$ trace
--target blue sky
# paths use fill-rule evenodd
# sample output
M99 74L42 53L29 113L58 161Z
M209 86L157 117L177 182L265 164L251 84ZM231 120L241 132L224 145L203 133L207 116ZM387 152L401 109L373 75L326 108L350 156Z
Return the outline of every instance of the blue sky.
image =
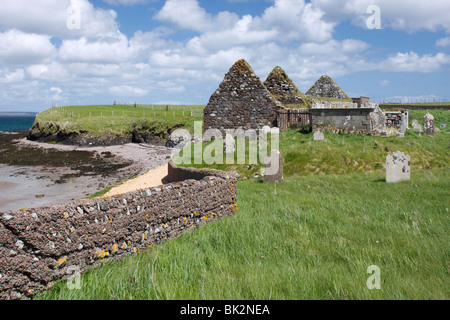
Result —
M111 104L115 101L162 104L206 104L233 63L242 58L246 59L263 82L274 66L281 66L302 92L306 92L322 74L330 75L350 96L369 96L375 102L391 101L450 100L450 18L450 1L388 0L224 0L220 1L190 0L1 0L0 21L0 111L42 111L53 105ZM368 22L375 11L367 11L372 4L378 9L381 29L370 29Z

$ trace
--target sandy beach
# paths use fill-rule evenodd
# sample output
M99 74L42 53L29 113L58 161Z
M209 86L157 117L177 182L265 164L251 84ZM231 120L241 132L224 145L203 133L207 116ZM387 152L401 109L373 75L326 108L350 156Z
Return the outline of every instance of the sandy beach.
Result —
M100 147L83 147L35 142L22 138L14 142L21 148L36 148L64 152L83 151L94 152L107 158L114 163L126 162L131 164L116 171L106 172L102 174L79 174L74 168L66 167L54 167L42 165L30 166L0 165L0 212L45 206L80 200L94 193L111 186L118 186L110 191L107 196L124 193L143 188L159 185L167 173L167 165L171 157L171 149L163 147L141 144L130 144ZM62 179L60 177L70 177Z

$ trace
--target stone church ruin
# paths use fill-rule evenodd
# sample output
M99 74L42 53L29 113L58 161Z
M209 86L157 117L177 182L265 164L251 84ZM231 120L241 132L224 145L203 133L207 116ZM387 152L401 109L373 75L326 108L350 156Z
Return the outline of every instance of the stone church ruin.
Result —
M326 131L336 133L368 134L386 136L386 129L392 127L404 132L408 127L408 111L398 112L383 112L377 104L371 103L369 97L350 98L340 86L330 77L326 75L321 76L305 94L301 93L294 83L281 67L275 67L263 83L246 61L242 59L236 62L230 69L217 89L212 95L204 111L204 130L216 129L225 135L227 129L240 130L252 129L257 130L267 126L272 128L277 126L280 130L299 129L310 131Z

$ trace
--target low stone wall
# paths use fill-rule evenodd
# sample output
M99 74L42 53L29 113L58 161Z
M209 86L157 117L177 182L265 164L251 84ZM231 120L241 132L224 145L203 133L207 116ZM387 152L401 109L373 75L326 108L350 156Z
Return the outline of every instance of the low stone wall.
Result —
M326 131L338 133L341 132L345 132L361 134L370 134L371 130L371 113L373 109L366 108L368 109L329 109L325 110L319 109L310 109L311 115L312 115L313 131Z
M23 210L15 212L0 213L0 299L18 299L30 297L49 288L55 280L68 278L74 269L82 272L99 264L102 260L121 257L130 254L138 254L142 250L156 245L170 238L175 238L204 223L233 214L237 211L237 190L235 177L219 171L205 171L203 179L198 176L198 170L173 167L182 178L194 175L194 179L176 182L154 188L137 191L103 200L96 199L57 206Z

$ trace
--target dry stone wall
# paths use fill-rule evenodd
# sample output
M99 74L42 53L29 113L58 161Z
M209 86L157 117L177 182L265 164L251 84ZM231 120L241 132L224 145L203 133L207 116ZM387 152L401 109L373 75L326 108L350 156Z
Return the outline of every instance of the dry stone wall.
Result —
M217 90L212 95L204 111L204 129L219 129L224 136L226 129L260 129L265 126L276 127L277 115L277 110L283 107L281 103L272 97L257 75L253 71L249 65L245 60L239 60L232 66Z
M188 179L193 173L193 179L176 182L149 189L137 191L107 199L96 199L57 206L0 213L0 299L20 299L30 297L47 289L57 279L64 279L74 267L81 272L98 265L102 260L120 257L130 254L138 254L142 250L156 245L170 238L177 237L206 222L234 214L237 210L237 197L236 178L223 172L209 170L203 171L199 174L197 170L174 167L178 175Z

